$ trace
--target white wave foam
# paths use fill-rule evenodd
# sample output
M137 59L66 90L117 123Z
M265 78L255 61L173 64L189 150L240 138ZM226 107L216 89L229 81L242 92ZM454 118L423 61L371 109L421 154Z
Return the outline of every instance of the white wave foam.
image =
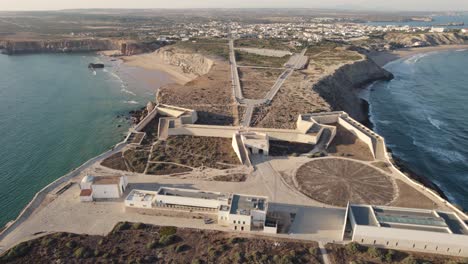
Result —
M467 161L465 156L461 153L457 151L445 149L444 148L436 147L426 144L421 143L414 139L413 140L413 144L420 148L424 150L432 153L435 154L434 156L439 158L449 163L460 162L465 162Z
M96 71L95 71L93 71L93 75L95 75L96 77L97 73Z
M139 102L138 101L130 100L128 101L124 101L124 103L129 104L138 104Z
M124 88L122 88L121 91L122 92L133 95L133 96L137 96L136 95L135 93Z
M456 50L456 52L460 52L467 51L468 49L460 49Z
M378 120L377 122L381 124L388 125L392 123L391 121L387 120Z
M440 129L441 125L445 124L441 121L430 117L427 117L427 120L435 127L440 130L441 128Z
M421 59L429 55L431 53L424 53L420 54L417 54L409 58L404 61L407 64L414 64L416 63Z

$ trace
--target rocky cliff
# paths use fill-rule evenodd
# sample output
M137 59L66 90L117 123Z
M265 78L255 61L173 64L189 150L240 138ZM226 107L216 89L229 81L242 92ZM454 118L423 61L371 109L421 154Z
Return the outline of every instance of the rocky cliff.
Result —
M202 55L197 53L188 53L172 48L165 48L159 50L156 52L159 58L161 58L165 64L167 64L179 67L183 73L190 74L194 74L200 76L208 73L211 68L213 64L213 61Z
M410 34L393 33L389 33L384 36L385 41L394 45L398 45L407 47L416 46L431 46L442 45L461 44L465 44L465 36L455 33L432 33Z
M101 39L72 39L68 40L32 40L30 41L26 40L4 41L4 53L11 55L15 54L34 53L55 53L78 52L84 52L106 50L113 49L117 48L114 42L109 40Z
M393 79L393 74L380 67L374 62L371 60L366 58L366 59L347 64L337 69L334 73L323 78L316 83L313 87L314 90L318 92L321 97L324 98L334 111L345 111L350 114L353 118L363 123L368 123L368 104L357 96L357 89L362 88L366 85L378 80L389 80Z

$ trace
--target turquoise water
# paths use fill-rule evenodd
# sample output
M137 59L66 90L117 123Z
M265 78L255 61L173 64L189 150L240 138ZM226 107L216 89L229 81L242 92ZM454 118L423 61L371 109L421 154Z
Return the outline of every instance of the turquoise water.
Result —
M415 172L428 178L435 182L453 202L468 210L468 118L467 114L468 106L468 49L455 51L447 51L422 54L390 63L384 67L395 75L395 79L389 82L378 82L373 85L369 96L371 119L375 126L376 131L383 136L395 155L401 158Z
M90 71L87 67L88 63L102 60L94 55L66 55L42 55L6 56L0 55L0 226L14 219L36 192L54 180L93 157L103 152L122 140L130 124L128 120L117 115L127 115L129 110L134 110L142 106L155 95L152 88L121 80L115 72L130 76L131 70L126 71L115 62L106 61L107 65L115 64L103 70Z

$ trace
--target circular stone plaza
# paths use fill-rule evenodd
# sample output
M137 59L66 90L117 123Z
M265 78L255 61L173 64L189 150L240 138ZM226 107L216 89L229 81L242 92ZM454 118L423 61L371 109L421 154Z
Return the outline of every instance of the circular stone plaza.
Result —
M383 173L371 166L361 162L338 158L324 158L307 162L298 169L295 175L295 184L299 191L311 198L325 204L336 206L346 206L348 201L352 203L371 204L385 205L390 203L396 195L394 184L392 179Z

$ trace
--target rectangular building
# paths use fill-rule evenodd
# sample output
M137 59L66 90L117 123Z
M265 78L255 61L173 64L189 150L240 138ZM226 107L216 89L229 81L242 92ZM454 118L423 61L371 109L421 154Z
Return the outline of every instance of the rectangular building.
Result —
M431 210L402 208L382 206L358 205L350 204L347 208L346 220L343 235L343 240L351 240L363 244L379 247L405 250L468 257L468 228L465 222L454 213Z

